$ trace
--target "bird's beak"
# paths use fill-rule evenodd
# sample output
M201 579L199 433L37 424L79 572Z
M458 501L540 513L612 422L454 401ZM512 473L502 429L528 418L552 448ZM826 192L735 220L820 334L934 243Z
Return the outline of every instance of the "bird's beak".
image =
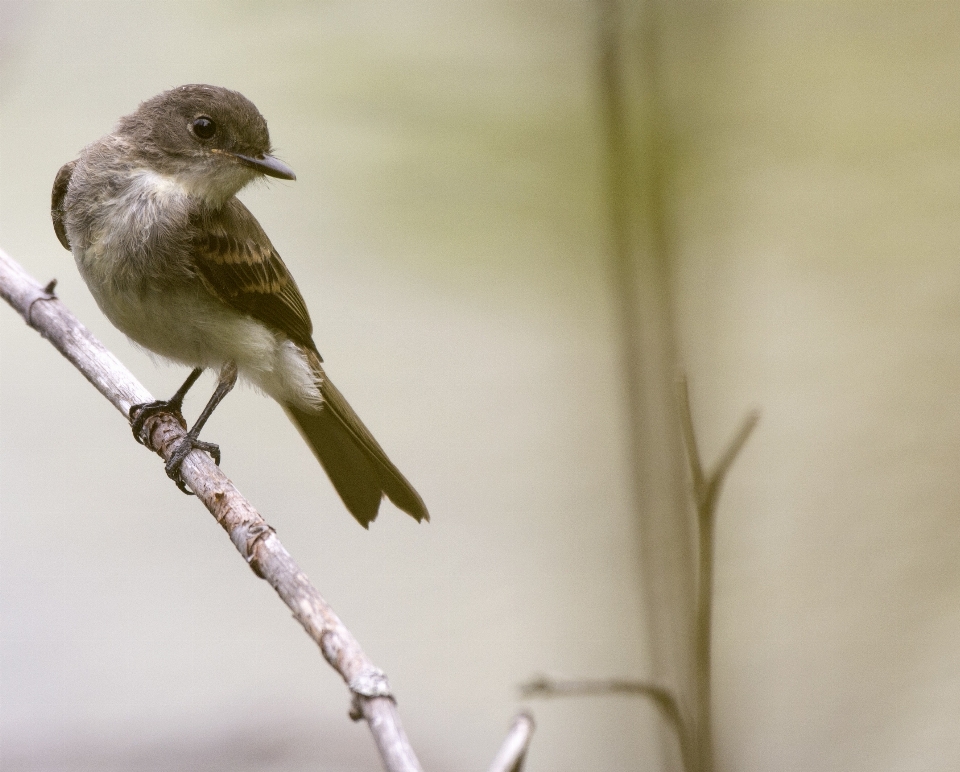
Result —
M289 180L296 180L296 176L291 168L275 157L268 155L262 155L258 157L253 157L244 155L237 153L228 153L233 157L245 165L265 175L277 178Z

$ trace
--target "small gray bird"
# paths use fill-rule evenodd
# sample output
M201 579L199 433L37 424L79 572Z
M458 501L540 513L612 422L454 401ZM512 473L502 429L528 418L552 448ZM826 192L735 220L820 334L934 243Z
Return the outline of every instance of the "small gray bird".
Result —
M218 446L197 439L203 425L240 376L279 402L300 430L351 513L366 528L376 517L383 494L418 521L430 519L422 499L392 462L324 372L312 334L312 322L296 283L258 222L235 196L246 184L265 175L294 181L294 172L271 154L267 123L252 102L237 92L209 85L186 85L159 94L119 121L113 132L90 145L57 173L52 195L52 219L58 239L74 256L78 269L105 316L136 343L165 358L195 368L172 399L133 407L130 418L137 439L147 417L164 411L179 415L185 395L205 368L216 368L220 377L214 394L165 467L183 492L188 492L178 472L183 459L195 448L207 451L219 462Z

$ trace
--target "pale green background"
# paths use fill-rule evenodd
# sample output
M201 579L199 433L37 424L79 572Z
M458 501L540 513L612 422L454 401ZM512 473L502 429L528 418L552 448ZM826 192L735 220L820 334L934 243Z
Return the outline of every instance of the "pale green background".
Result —
M58 167L148 96L184 82L211 82L241 90L267 115L278 154L298 172L297 183L272 183L243 194L293 271L312 311L328 371L427 501L434 522L420 527L387 505L368 534L351 520L281 410L249 390L230 396L205 433L223 446L225 471L257 506L393 683L407 729L427 769L484 769L520 704L515 686L533 674L642 676L645 670L637 531L632 515L609 272L593 4L578 2L0 2L0 245L42 281L57 276L60 296L158 396L172 392L185 373L149 362L105 322L53 234L48 215L50 185ZM677 327L706 454L712 458L747 408L761 407L763 421L728 483L718 522L715 686L719 762L729 770L951 770L960 766L960 429L960 7L953 3L688 3L669 47L669 102L681 142L670 197ZM377 769L367 730L347 722L347 692L266 585L253 578L212 518L163 478L159 459L135 445L119 415L11 311L0 309L0 759L4 770ZM651 708L624 697L530 704L539 723L527 770L652 770L660 758ZM196 415L210 377L187 406Z

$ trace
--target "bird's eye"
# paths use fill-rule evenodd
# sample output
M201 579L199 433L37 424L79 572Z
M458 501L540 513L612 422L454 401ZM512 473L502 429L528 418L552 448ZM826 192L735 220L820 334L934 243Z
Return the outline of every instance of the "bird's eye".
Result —
M193 120L191 126L194 134L199 138L205 140L213 137L217 130L217 125L212 119L207 116L199 116Z

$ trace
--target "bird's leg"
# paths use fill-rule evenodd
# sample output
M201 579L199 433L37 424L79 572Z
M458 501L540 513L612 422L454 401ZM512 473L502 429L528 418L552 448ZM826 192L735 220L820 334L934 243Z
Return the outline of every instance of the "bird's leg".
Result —
M203 450L211 455L216 464L220 464L220 451L217 444L199 441L198 436L202 428L213 412L226 395L230 392L236 383L238 375L237 365L233 362L229 362L221 371L216 389L195 423L185 436L176 443L165 467L167 475L176 482L178 488L183 492L190 495L180 475L180 467L183 461L190 452L195 449Z
M144 444L141 434L147 419L162 413L168 413L174 415L185 428L186 426L181 411L183 401L187 393L202 373L204 368L195 368L175 394L168 400L159 400L147 403L142 403L131 406L129 413L133 434L138 443Z

